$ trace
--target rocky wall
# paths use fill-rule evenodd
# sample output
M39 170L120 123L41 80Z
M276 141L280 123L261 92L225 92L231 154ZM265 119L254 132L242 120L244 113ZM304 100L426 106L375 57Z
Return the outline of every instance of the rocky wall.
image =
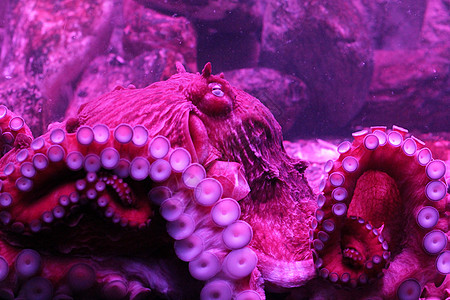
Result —
M320 0L303 1L285 0L220 1L86 0L79 1L21 0L4 0L5 5L0 8L0 101L24 116L34 133L42 133L49 123L75 113L81 104L112 89L117 85L143 87L155 81L166 79L175 72L175 62L180 60L191 72L211 60L215 74L224 71L231 83L253 94L269 107L282 126L286 138L314 136L345 135L364 126L394 124L423 132L447 131L449 126L450 100L450 5L448 0L369 1L365 0L342 1Z

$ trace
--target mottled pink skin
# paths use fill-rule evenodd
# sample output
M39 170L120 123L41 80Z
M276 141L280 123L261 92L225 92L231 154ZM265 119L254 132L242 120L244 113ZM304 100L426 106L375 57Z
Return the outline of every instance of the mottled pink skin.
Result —
M300 285L314 276L309 248L307 241L308 231L304 224L309 224L315 205L312 192L304 177L305 163L288 157L282 146L281 128L270 112L259 100L240 90L234 88L221 76L211 75L211 67L208 63L201 74L187 73L182 69L167 81L155 83L142 90L119 89L85 105L79 111L78 123L90 125L101 123L113 127L123 122L131 124L143 124L151 133L167 136L175 146L181 145L194 152L194 159L208 167L214 160L231 161L241 164L251 190L249 196L240 201L243 217L253 228L254 234L251 246L258 254L260 263L258 267L265 279L277 285L288 287ZM211 92L210 83L220 83L225 97L216 97Z
M380 203L358 207L356 198L351 213L368 219L378 226L385 223L395 255L382 280L376 280L370 287L356 290L337 290L329 283L317 279L309 246L308 233L316 205L312 192L304 177L305 163L288 157L283 148L281 130L271 113L256 99L242 91L231 87L222 75L211 75L211 67L208 63L201 74L186 73L182 66L178 66L179 72L166 81L155 83L144 89L119 88L82 106L76 118L71 118L59 124L53 124L51 128L62 128L68 133L74 133L81 125L104 124L113 129L120 124L141 125L148 129L150 138L159 135L167 136L173 147L182 147L188 150L193 160L205 166L208 175L222 182L225 196L239 200L243 220L249 223L253 230L253 238L249 246L258 256L258 267L247 277L234 283L239 290L254 289L263 297L262 285L269 290L279 291L285 288L303 287L291 293L294 298L301 298L306 294L312 298L329 295L337 299L347 299L351 297L381 296L388 299L394 297L400 280L418 271L416 265L424 267L424 283L431 280L442 280L426 264L429 260L423 252L416 236L407 237L408 245L396 244L395 237L415 224L389 225L390 218L378 219L382 215L396 209L396 198L380 200L387 203L383 214L378 213ZM112 280L107 274L113 272L128 274L144 274L154 289L171 297L194 297L202 285L189 278L188 285L184 280L189 277L184 264L177 263L172 252L172 241L167 235L164 222L157 219L145 230L125 234L91 217L86 224L67 231L58 231L59 243L47 245L56 253L68 245L88 246L90 253L63 259L45 259L47 275L52 282L63 284L65 275L74 264L87 261L95 265L98 285L103 285ZM15 217L26 223L55 206L55 197L63 192L68 193L74 188L69 184L74 178L65 178L63 173L60 185L40 197L40 202L24 202L14 206ZM39 243L24 237L1 232L1 254L11 266L22 247L39 247ZM137 225L148 217L155 216L151 206L144 206L133 209L117 209ZM14 162L19 149L28 147L29 141L18 145L1 159L0 166L4 167L9 162ZM202 229L208 243L216 244L221 242L215 230L206 226ZM130 295L147 292L138 282L129 282L133 289ZM44 178L37 179L38 185L59 174L60 169L55 168ZM418 194L415 188L400 189L400 196ZM369 181L367 189L392 189L389 185L376 186ZM416 207L413 201L400 214L406 216ZM209 216L198 213L198 222L207 224ZM409 160L402 160L394 162L408 170ZM118 259L106 260L95 258L106 255L118 256ZM144 195L137 184L133 191L138 198ZM14 181L9 181L4 190L14 190ZM67 146L76 148L75 142L68 141ZM399 176L401 181L403 176L416 176L407 172ZM42 137L48 143L50 132ZM390 155L388 151L381 158L387 160ZM178 181L171 181L168 185L177 185ZM373 244L368 242L369 253ZM378 169L375 158L373 168ZM226 254L218 251L219 257ZM117 146L119 152L124 146ZM131 258L123 258L124 253Z
M78 116L57 124L52 124L50 130L60 128L68 133L64 145L66 151L84 151L76 142L74 133L80 126L104 124L113 129L120 124L141 125L148 129L150 138L159 135L167 136L173 147L182 147L188 150L194 162L198 162L205 166L209 176L218 178L224 185L224 196L239 199L242 213L241 219L248 222L253 228L253 238L250 246L258 256L259 266L248 276L234 283L237 290L254 289L264 298L261 288L264 280L286 287L302 285L315 275L307 242L308 224L315 206L312 193L303 175L305 164L288 157L283 148L280 127L271 114L258 100L239 90L232 88L222 75L217 76L211 75L211 65L207 64L202 74L189 74L179 65L179 73L164 82L158 82L144 89L126 89L119 87L113 91L80 107ZM70 251L76 255L66 260L43 258L47 276L56 286L63 284L68 271L75 263L91 261L95 266L98 284L102 286L113 279L102 277L101 272L117 272L119 267L127 274L133 273L133 259L142 268L140 272L162 284L153 283L153 287L171 297L194 293L200 284L189 284L190 288L176 287L187 274L185 269L182 273L174 268L172 260L161 260L161 256L172 250L173 245L165 230L165 223L155 219L147 229L125 234L116 229L108 229L109 224L96 221L94 215L85 217L74 229L53 229L51 236L57 243L46 240L46 246L51 252ZM42 186L43 194L30 201L15 190L15 181L20 175L15 173L9 177L2 177L6 184L4 191L11 191L13 198L18 199L9 210L15 220L29 226L30 222L40 218L42 213L53 209L58 203L58 197L73 192L75 178L66 175L64 165L56 165L34 180L35 186ZM10 249L3 255L11 265L22 247L40 249L39 241L13 234L9 228L3 235L4 249ZM143 220L154 217L154 212L148 205L142 204L136 208L122 208L116 205L116 210L127 219L131 227L140 227ZM203 229L205 242L212 244L221 243L221 232L207 226ZM1 165L16 161L18 147L2 158ZM135 198L139 199L145 196L137 184L131 187ZM175 271L162 277L159 268L165 264ZM140 151L128 146L116 145L118 152ZM92 258L76 249L81 246L89 247ZM110 262L96 259L107 255L119 256ZM198 223L207 222L209 215L198 214ZM51 145L49 132L42 136L47 146ZM54 186L47 181L52 178L58 178L58 183ZM131 256L130 260L119 258L125 254ZM165 292L163 286L168 284L171 288ZM222 257L227 253L217 252L218 257ZM17 249L7 244L21 245ZM156 253L147 253L153 247ZM168 185L178 184L175 180Z

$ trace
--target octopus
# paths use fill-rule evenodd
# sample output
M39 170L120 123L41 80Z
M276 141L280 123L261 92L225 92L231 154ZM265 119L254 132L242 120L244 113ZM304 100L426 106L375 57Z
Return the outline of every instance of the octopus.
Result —
M444 179L445 163L433 158L431 152L419 139L412 137L402 128L376 127L354 134L354 143L345 142L338 147L340 158L325 165L328 179L321 184L321 195L314 195L305 178L306 162L290 158L283 149L281 129L269 110L255 98L229 84L222 74L213 75L209 62L199 74L188 73L181 64L177 65L178 74L142 89L120 87L81 106L76 116L51 125L44 135L34 138L23 119L0 105L1 150L0 173L0 299L218 299L256 300L316 285L344 300L348 295L378 296L388 299L418 299L426 284L432 282L438 287L450 270L450 253L447 249L448 222L445 202L447 186ZM305 299L314 297L312 291L299 295L292 292L291 297Z

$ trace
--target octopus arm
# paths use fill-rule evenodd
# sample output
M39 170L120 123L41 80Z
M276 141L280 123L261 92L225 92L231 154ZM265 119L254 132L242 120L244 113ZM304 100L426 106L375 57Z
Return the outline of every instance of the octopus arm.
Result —
M445 215L446 208L447 188L444 177L446 170L445 162L433 158L431 152L422 141L408 134L407 130L393 125L392 131L382 127L375 127L354 133L355 140L351 143L346 141L338 146L339 158L336 162L330 161L324 166L329 178L321 183L320 188L323 193L317 197L318 210L316 210L309 237L314 260L319 276L344 286L364 288L366 294L380 294L385 298L414 299L419 298L425 283L437 280L450 272L446 262L449 255L447 244L448 219Z

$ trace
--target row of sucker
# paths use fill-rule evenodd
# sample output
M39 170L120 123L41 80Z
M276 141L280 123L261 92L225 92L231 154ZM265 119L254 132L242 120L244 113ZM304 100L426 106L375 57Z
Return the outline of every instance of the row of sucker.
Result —
M350 188L367 169L368 160L367 155L372 155L370 160L376 160L382 156L377 151L390 151L392 160L380 163L392 164L405 156L413 158L414 169L420 168L426 181L422 188L423 199L418 199L419 205L414 212L418 232L421 236L423 252L436 257L435 262L436 271L444 275L450 274L450 251L446 250L447 246L447 237L443 231L435 228L439 221L439 211L442 206L441 200L445 198L447 191L447 186L443 177L446 171L446 167L443 161L432 158L432 154L422 141L413 136L409 136L407 130L397 126L393 126L392 131L380 126L353 133L354 143L346 141L340 144L337 149L340 155L339 159L334 162L330 160L325 165L324 169L329 178L320 183L320 194L317 199L318 208L315 213L315 217L311 225L310 236L310 243L314 260L319 276L327 278L332 282L353 287L372 282L383 275L383 268L389 268L390 254L389 247L381 232L369 222L356 216L348 216L347 213L353 192ZM332 248L337 246L341 241L339 235L346 227L350 227L354 230L352 234L357 236L372 247L370 257L365 257L355 249L351 247L342 250L342 260L362 271L356 272L349 267L347 272L340 274L333 272L332 268L336 263L330 256L339 254ZM401 299L418 299L422 288L417 280L413 278L408 278L397 287L397 296Z
M179 259L188 263L187 267L193 278L206 282L200 294L202 299L262 299L248 283L257 263L256 254L248 247L253 235L251 226L240 219L240 207L236 199L223 191L222 185L218 180L208 176L203 166L192 161L190 153L185 148L171 148L170 142L166 137L156 136L150 139L147 130L142 126L131 127L127 124L120 124L113 130L104 125L82 126L74 133L68 133L59 128L52 129L46 136L34 139L29 148L18 151L12 161L8 163L2 171L4 178L0 187L0 221L4 230L22 234L37 233L59 222L72 222L75 227L77 223L75 217L81 206L95 207L105 218L118 226L137 229L149 226L153 206L159 206L159 213L167 222L167 232L174 241L174 250ZM42 270L46 267L40 253L31 249L26 249L17 254L13 268L6 258L0 256L0 284L18 277L27 279L18 281L20 295L26 295L26 299L50 299L59 290L55 281L45 277ZM72 265L66 274L68 290L74 295L95 286L102 286L103 297L121 292L124 298L132 294L132 285L135 291L150 290L138 282L131 284L125 279L104 278L99 282L99 267L87 262ZM60 184L58 197L43 196L45 204L30 204L31 209L25 213L20 212L20 202L33 196L45 182L64 172L74 173L75 182ZM150 179L151 184L146 201L141 201L128 185L132 182L139 182Z
M4 300L22 299L33 300L42 300L51 299L66 300L83 298L84 299L106 299L110 300L131 299L146 299L151 296L151 290L140 282L135 280L130 280L113 270L101 266L96 263L84 259L80 262L68 261L63 263L55 264L47 257L31 249L22 249L15 257L10 265L4 257L0 257L0 280L1 284L0 293L0 298ZM55 278L48 273L49 271L63 273L62 278L54 285Z
M197 163L192 163L190 153L182 148L175 148L168 160L168 164L162 162L155 167L154 180L167 177L171 167L173 172L178 173L180 179L187 190L174 190L164 186L155 187L150 192L150 198L155 204L160 206L159 210L161 215L167 222L167 232L175 241L174 246L175 252L179 259L188 263L188 268L191 276L206 283L201 292L201 299L262 299L258 293L250 289L242 291L242 286L249 288L249 277L256 267L257 261L256 255L248 246L252 238L253 233L250 225L240 219L240 207L236 199L232 198L224 192L222 185L217 179L208 177L206 171L203 166ZM163 158L169 151L169 141L160 139L157 143L158 147L164 152L156 151L152 154Z

